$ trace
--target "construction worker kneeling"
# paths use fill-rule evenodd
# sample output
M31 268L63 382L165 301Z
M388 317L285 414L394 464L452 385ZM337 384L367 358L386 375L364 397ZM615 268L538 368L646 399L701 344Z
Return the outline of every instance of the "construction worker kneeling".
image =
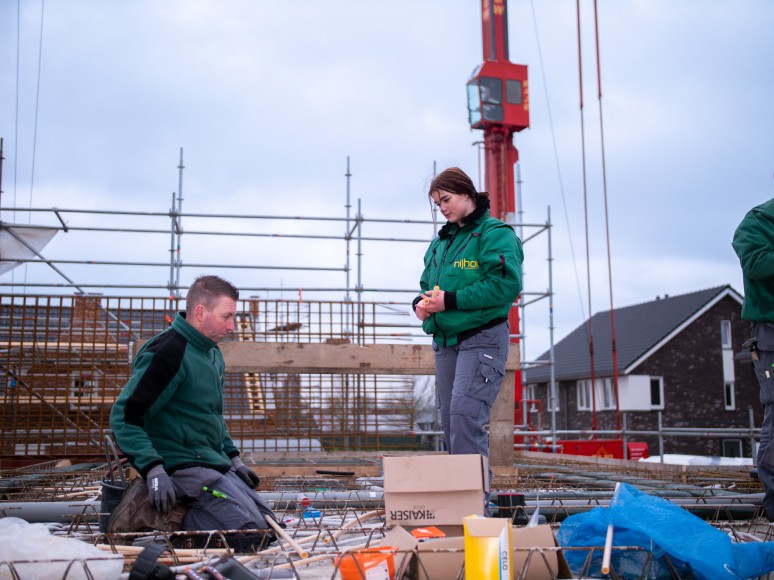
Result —
M131 376L111 409L110 424L117 444L141 476L132 482L108 520L107 532L235 530L272 530L269 519L277 521L276 516L255 489L260 483L259 477L242 462L239 451L229 434L223 415L223 387L225 364L218 343L233 330L239 292L232 284L216 276L200 276L191 284L186 297L186 311L178 313L168 328L144 344L133 361ZM238 549L256 549L274 539L273 533L233 534L226 539L242 542Z

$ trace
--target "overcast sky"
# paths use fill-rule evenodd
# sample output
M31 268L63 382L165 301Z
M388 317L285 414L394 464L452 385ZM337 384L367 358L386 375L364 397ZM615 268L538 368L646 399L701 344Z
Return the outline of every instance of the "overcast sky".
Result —
M177 191L180 147L184 148L183 211L195 213L337 217L346 216L346 162L350 156L352 216L360 203L365 218L431 220L425 189L434 169L457 164L478 180L477 132L468 126L465 83L482 59L480 3L473 0L312 1L214 0L0 0L0 135L4 140L2 208L59 208L167 212ZM749 208L774 197L774 2L763 0L599 0L598 5L603 118L614 304L623 306L728 283L742 292L739 265L730 245L733 230ZM529 66L531 127L515 138L521 161L523 222L544 223L551 212L554 304L557 341L583 322L588 312L576 2L569 0L509 0L510 60ZM344 287L345 244L341 241L184 235L180 245L183 262L327 267L336 272L244 269L218 271L244 288ZM610 308L592 2L583 0L581 20L592 312ZM42 252L51 259L169 262L170 234L59 233ZM425 243L363 241L362 282L366 288L410 289L417 286ZM183 229L342 236L346 226L341 221L211 220L184 219ZM169 281L169 267L96 268L66 264L58 267L79 284L131 281L163 286ZM544 233L525 244L526 291L547 291L548 236ZM169 218L66 214L70 226L169 228ZM547 348L548 300L527 308L527 350L533 357ZM430 240L432 225L364 224L363 236ZM34 264L0 276L0 283L63 282L49 267ZM58 225L55 215L3 212L0 218L9 222ZM363 297L410 302L410 293ZM200 271L184 267L180 281L186 284ZM274 298L277 291L251 292ZM354 268L357 248L349 250Z

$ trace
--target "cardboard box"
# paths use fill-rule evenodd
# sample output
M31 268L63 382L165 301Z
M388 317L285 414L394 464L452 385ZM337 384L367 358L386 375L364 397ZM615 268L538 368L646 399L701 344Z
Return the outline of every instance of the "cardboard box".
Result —
M486 458L477 454L463 455L383 456L384 480L384 496L387 525L419 526L426 525L461 525L462 518L472 514L483 515L484 507L484 489L488 488L488 463Z
M402 578L404 573L419 580L457 580L463 570L465 563L465 543L461 527L457 529L461 535L419 542L402 526L396 526L389 530L380 544L392 546L401 551L395 554L396 578ZM550 526L542 525L529 528L511 527L512 553L511 569L513 578L520 578L526 563L527 567L524 578L528 580L569 579L573 578L566 560L561 550L548 550L541 553L540 548L556 548L557 544ZM534 548L531 552L526 548Z
M419 580L456 580L464 565L464 539L461 525L457 530L459 535L445 538L420 541L415 538L404 527L396 526L388 532L380 545L388 545L398 548L401 552L395 555L396 569L396 578L403 578L403 574Z
M561 550L525 550L525 548L553 548L558 547L554 534L549 525L539 525L532 527L512 527L511 534L513 549L511 567L514 578L519 578L526 565L528 570L524 577L530 580L552 580L556 578L565 579L573 578L568 564Z

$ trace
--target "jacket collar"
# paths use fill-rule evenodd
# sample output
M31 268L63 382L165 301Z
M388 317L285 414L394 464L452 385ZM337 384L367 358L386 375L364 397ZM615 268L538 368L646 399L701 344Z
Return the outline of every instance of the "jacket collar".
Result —
M488 207L478 207L464 218L464 225L460 229L459 224L447 222L441 229L438 234L441 238L450 236L457 230L468 230L476 227L479 223L481 221L489 216L489 212Z
M213 347L217 348L217 344L205 336L195 328L187 321L185 312L179 312L174 319L171 327L185 337L189 342L197 348L204 351L208 351Z

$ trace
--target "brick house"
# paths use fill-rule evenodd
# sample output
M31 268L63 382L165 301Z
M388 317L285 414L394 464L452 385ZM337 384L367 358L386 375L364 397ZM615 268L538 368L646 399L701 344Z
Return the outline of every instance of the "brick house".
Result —
M762 415L758 386L748 354L742 352L742 344L749 336L749 323L741 319L742 296L727 285L681 295L658 297L654 301L615 309L618 380L618 408L621 426L630 431L657 431L660 415L663 427L714 429L723 428L749 428L752 414L756 427L761 427ZM554 349L554 375L557 403L555 419L556 430L587 430L593 428L595 413L597 430L616 430L616 400L611 335L610 310L593 315L591 320L594 348L595 387L592 391L588 320L557 343ZM664 437L664 453L751 457L751 436L730 435L726 437L687 436ZM549 399L550 365L526 369L527 399L540 400L540 419L544 429L551 424L551 407ZM658 454L658 437L637 435L629 438L647 442L651 454ZM549 361L549 353L545 352L539 359Z

